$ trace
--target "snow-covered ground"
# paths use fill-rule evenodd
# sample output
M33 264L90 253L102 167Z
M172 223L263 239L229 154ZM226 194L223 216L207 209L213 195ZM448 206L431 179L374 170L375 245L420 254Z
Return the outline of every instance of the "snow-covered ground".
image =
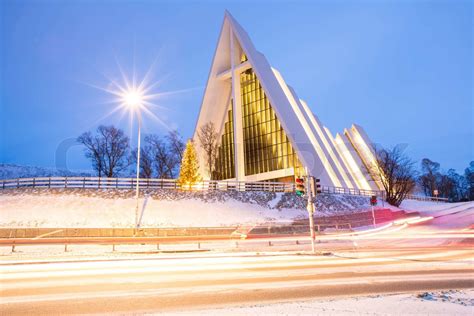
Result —
M133 227L136 201L132 198L114 198L108 199L100 197L59 194L50 196L25 194L15 196L1 195L0 200L0 227L7 227ZM141 222L143 227L172 226L201 226L208 227L226 225L233 225L275 220L286 220L303 215L302 210L290 209L283 211L276 209L267 209L260 205L246 203L231 199L224 201L207 202L196 198L173 200L146 198L146 205Z
M376 295L361 297L357 297L311 300L305 301L282 303L274 303L224 308L168 313L162 313L168 315L287 315L404 315L474 315L474 290L470 289L468 290L451 290L435 292L424 292L416 294Z
M207 227L255 224L266 222L290 222L295 219L306 218L305 200L290 193L285 194L268 192L185 192L164 190L144 192L140 202L143 212L142 227L173 226L183 226L188 227L203 226ZM0 227L59 227L63 228L74 227L133 227L136 201L132 190L50 189L9 189L0 191ZM319 216L343 214L349 212L363 211L368 209L368 197L321 194L318 203Z
M465 228L474 225L474 202L445 203L407 200L402 203L401 208L408 211L415 211L424 216L430 216L434 217L433 221L429 224L432 226L446 228Z
M170 226L199 227L251 225L267 222L290 222L296 219L307 218L305 200L290 193L217 191L213 192L188 192L165 190L143 191L140 203L143 212L142 227ZM37 189L26 188L0 190L0 227L33 227L60 228L79 227L89 228L96 227L133 227L136 201L133 190L58 189ZM432 224L455 228L461 223L464 227L474 224L474 202L456 203L442 203L411 201L406 201L402 204L401 209L419 212L423 215L436 217ZM332 216L369 210L369 198L356 196L321 194L318 196L316 216Z

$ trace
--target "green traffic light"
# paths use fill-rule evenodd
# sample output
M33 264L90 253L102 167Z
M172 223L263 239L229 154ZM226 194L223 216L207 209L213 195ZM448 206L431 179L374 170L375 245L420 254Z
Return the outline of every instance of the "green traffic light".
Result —
M305 191L296 191L296 195L299 196L303 196L304 192Z

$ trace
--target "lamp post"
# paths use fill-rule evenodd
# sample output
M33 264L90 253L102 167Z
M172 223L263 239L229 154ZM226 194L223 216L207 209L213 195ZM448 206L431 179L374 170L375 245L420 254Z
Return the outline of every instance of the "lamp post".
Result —
M139 111L137 112L138 128L138 133L137 148L138 146L137 153L137 157L136 178L136 201L135 218L135 222L136 230L138 230L139 226L139 214L138 216L139 210L139 180L140 160L140 155L141 151L140 147L141 139L141 115Z
M137 115L138 125L138 130L137 137L138 135L137 146L137 154L136 177L136 192L135 199L136 197L135 218L135 236L139 226L139 215L138 217L139 209L139 180L140 170L141 134L141 117L140 108L143 102L143 94L138 90L134 90L132 89L123 94L122 98L125 105L128 106L131 111L136 111Z

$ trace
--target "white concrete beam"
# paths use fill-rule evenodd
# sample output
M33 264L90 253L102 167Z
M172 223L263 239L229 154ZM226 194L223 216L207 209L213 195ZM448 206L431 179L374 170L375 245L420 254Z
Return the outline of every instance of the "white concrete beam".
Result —
M237 73L236 69L237 63L237 47L235 38L232 29L230 31L230 43L231 65L231 73L233 105L234 149L234 155L235 174L237 181L243 181L245 177L245 165L243 129L242 114L241 88L240 81L240 73Z
M245 71L251 68L252 67L249 61L246 61L246 62L239 64L234 67L234 72L237 72L235 73L240 74ZM216 78L220 80L227 80L231 79L232 75L232 68L230 68L218 74L217 74Z

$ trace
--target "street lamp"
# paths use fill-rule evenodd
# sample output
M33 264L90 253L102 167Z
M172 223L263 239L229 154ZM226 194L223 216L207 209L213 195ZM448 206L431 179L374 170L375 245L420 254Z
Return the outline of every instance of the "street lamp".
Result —
M137 159L136 172L136 197L135 220L135 230L139 229L138 228L139 222L138 216L139 210L139 181L140 163L140 159L141 127L141 116L140 109L143 104L144 100L144 96L141 90L135 89L129 89L122 94L122 101L124 105L128 107L132 111L136 111L137 115L138 123Z

